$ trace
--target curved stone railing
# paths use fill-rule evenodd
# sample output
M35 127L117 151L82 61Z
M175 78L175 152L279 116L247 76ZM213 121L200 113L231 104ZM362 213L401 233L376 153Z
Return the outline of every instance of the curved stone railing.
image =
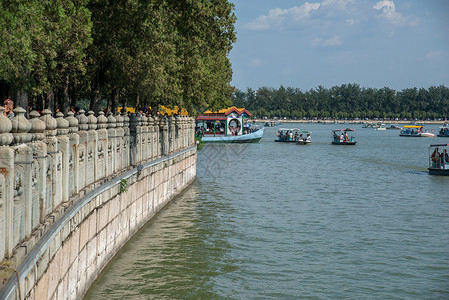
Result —
M61 112L54 118L49 110L44 110L41 115L35 111L31 112L29 120L24 117L25 109L19 108L14 109L15 117L11 120L4 116L2 107L0 107L0 255L2 259L2 276L10 279L2 288L2 299L30 298L49 299L56 297L56 289L48 290L56 286L59 293L69 298L80 297L99 271L128 238L168 201L171 197L179 192L195 178L196 154L193 119L184 117L155 119L151 117L123 116L118 114L106 116L101 111L96 118L91 110L85 115L83 110L76 118L70 111L65 118ZM68 251L67 242L73 240L73 234L86 234L82 227L92 223L94 218L98 220L87 234L97 250L105 245L104 251L88 251L88 243L82 246L78 244L65 270L60 269L56 285L46 281L45 276L52 277L50 268L61 264L56 259L62 259L64 251ZM86 253L103 255L101 262L96 260L89 276L81 274L82 266L74 265L77 256ZM106 252L105 231L110 224L114 224L114 245ZM114 214L102 214L108 205L114 205ZM76 276L69 273L76 268ZM146 209L141 205L146 200ZM134 215L125 215L134 210ZM128 223L122 223L125 218Z

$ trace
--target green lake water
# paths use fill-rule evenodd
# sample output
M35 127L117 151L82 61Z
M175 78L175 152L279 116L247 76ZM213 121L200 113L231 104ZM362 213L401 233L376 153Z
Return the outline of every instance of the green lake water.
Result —
M449 177L428 176L428 145L438 143L449 143L449 138L414 138L400 137L397 130L377 131L363 128L359 125L351 125L357 132L358 145L354 146L331 146L331 130L343 128L348 125L298 124L286 124L281 127L312 130L312 145L304 146L274 142L277 127L266 128L263 139L257 144L214 145L207 144L198 152L197 179L187 190L166 207L127 244L101 275L89 292L85 299L449 299ZM438 125L427 125L427 129L437 131Z

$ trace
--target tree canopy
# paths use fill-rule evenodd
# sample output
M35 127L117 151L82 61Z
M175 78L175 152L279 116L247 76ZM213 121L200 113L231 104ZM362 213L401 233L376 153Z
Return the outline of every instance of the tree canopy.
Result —
M231 85L232 71L228 56L233 44L236 40L234 6L226 0L186 0L182 1L164 0L58 0L51 1L25 0L0 0L0 82L9 89L5 94L10 97L19 105L24 106L29 102L42 107L66 111L79 100L87 98L91 109L98 110L102 101L108 103L108 107L113 110L120 104L129 106L150 105L180 106L191 110L209 108L213 109L227 105L234 90Z
M341 119L348 118L407 118L430 119L449 117L449 88L442 86L432 86L428 88L410 88L396 91L387 87L379 89L361 87L357 84L343 84L339 86L334 86L330 88L325 88L321 86L305 91L295 88L282 86L278 89L263 87L255 91L249 88L245 91L237 90L233 95L234 105L247 108L256 116L263 117L312 118L312 117Z

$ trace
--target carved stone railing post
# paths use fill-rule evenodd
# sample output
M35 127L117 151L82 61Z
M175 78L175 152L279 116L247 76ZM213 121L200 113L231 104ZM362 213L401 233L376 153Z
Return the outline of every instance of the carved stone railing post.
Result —
M154 120L152 116L150 115L149 114L148 121L148 156L150 160L151 160L155 159L154 148Z
M182 137L181 139L182 127L182 120L181 116L179 116L175 118L175 135L174 133L175 139L175 147L174 152L178 151L182 148L181 143Z
M10 258L14 247L13 238L13 209L14 187L14 152L11 147L7 147L13 142L13 135L10 133L12 126L10 119L4 116L4 107L0 105L0 212L1 216L0 221L0 257Z
M115 117L111 114L110 113L107 119L107 134L108 138L107 151L107 173L106 171L107 176L113 175L116 169L116 163L117 159L116 156L117 130L116 132L117 121Z
M160 134L159 120L158 117L155 117L153 123L153 153L154 159L160 158L161 155L160 140L159 136Z
M189 141L188 145L189 147L194 145L195 143L194 133L195 127L195 119L193 118L189 118L190 123L188 135L189 137Z
M115 155L116 159L115 164L115 171L113 172L116 172L124 168L124 165L122 152L124 151L123 147L124 143L124 131L123 126L124 118L118 113L116 113L114 117L115 117L116 121L116 151Z
M57 129L58 151L60 153L61 161L60 165L58 165L56 176L61 178L61 201L66 203L69 199L69 158L70 154L68 132L69 134L69 122L64 119L64 115L61 111L56 114ZM59 184L59 181L56 182Z
M108 156L108 132L106 128L108 127L108 120L104 115L104 111L99 111L97 119L97 129L98 139L97 137L98 152L96 166L97 164L97 175L95 176L95 180L101 179L106 176L107 165L108 159L107 154Z
M31 130L31 124L24 116L26 111L20 107L13 109L15 116L11 121L12 125L11 133L13 133L15 158L14 159L14 172L15 176L14 185L14 203L13 222L14 226L13 237L14 245L18 244L22 239L30 235L32 228L32 172L32 149L25 144L31 141L31 134L27 133Z
M45 218L45 213L44 206L46 194L46 184L47 162L47 146L44 141L45 137L45 122L39 119L40 115L37 111L32 111L30 114L30 118L31 128L30 132L32 135L32 141L29 145L32 149L33 156L32 171L32 200L33 204L32 223L32 228L35 228L39 223L43 223Z
M77 159L78 163L78 189L81 190L85 188L86 184L86 175L87 171L86 167L87 163L87 156L88 134L88 119L86 115L84 110L80 110L77 116L78 124L78 134L79 138L78 151L78 155Z
M139 139L140 137L138 133L139 133L140 129L139 127L140 119L138 119L136 114L132 114L130 120L130 127L129 125L130 133L130 164L134 166L138 164L140 162L139 151L140 144Z
M54 200L57 193L56 188L53 184L53 174L56 174L55 169L58 163L58 156L57 141L56 137L57 131L56 132L57 125L56 121L51 115L51 111L47 109L42 111L42 115L40 118L45 124L46 128L44 132L45 136L44 142L46 143L47 147L47 163L46 170L45 189L46 193L44 203L44 216L50 214L55 206Z
M79 193L79 160L78 158L79 154L78 149L79 151L79 140L80 138L78 134L77 135L79 123L78 119L74 117L74 113L70 111L67 114L66 120L69 124L69 129L68 127L69 132L68 136L69 140L69 176L68 180L69 184L69 197Z
M130 155L131 157L130 150L130 119L126 113L127 112L123 112L122 117L123 115L124 126L123 124L124 133L122 157L122 161L123 167L127 167L130 166Z
M142 163L146 161L148 157L148 154L146 150L147 148L148 140L148 136L147 117L143 114L140 119L140 132L138 133L140 136L140 160Z
M169 146L168 127L168 122L166 117L162 117L160 123L160 136L161 150L161 155L164 156L168 154L169 150Z
M98 139L98 135L96 130L97 128L97 119L94 115L94 111L89 111L87 116L88 120L88 137L87 150L86 173L86 186L94 183L97 179L98 172L97 171L98 145L97 143Z
M169 145L169 154L171 154L174 152L175 146L175 120L173 116L170 116L168 119L168 126L169 136L168 134L169 141L168 139Z
M182 119L182 147L184 148L188 147L187 138L187 132L188 122L187 117L183 116Z

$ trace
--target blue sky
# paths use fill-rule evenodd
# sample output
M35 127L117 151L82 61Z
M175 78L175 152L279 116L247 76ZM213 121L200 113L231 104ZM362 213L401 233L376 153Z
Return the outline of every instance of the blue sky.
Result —
M389 87L398 90L411 87L426 88L435 85L449 86L449 0L318 0L309 2L288 0L230 0L235 6L237 40L230 54L233 71L232 85L244 91L248 88L270 87L277 88L281 85L308 90L321 85L327 88L346 83L357 83L364 87L382 88Z

